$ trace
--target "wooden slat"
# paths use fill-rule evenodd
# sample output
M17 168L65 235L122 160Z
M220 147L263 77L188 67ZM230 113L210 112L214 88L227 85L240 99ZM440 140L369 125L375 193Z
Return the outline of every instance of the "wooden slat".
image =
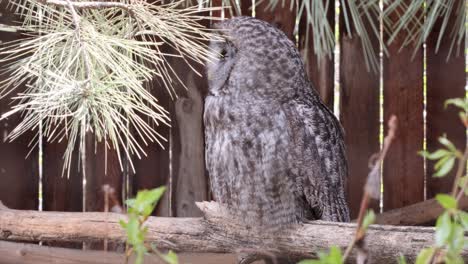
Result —
M252 5L252 0L242 0L240 1L241 5L241 11L243 16L252 16L252 10L253 12Z
M30 153L28 158L26 158L31 148L28 144L34 135L33 133L27 133L11 142L6 137L16 126L21 120L21 116L18 114L0 122L0 176L1 180L0 185L0 199L6 206L17 209L26 209L37 210L38 206L38 181L39 177L38 168L38 154L37 147ZM11 109L11 101L6 98L0 101L0 115ZM0 38L4 37L0 35Z
M427 111L426 120L427 128L426 132L427 142L427 150L433 151L441 147L437 139L444 134L460 149L464 148L466 139L465 130L458 117L458 110L453 107L445 108L444 105L446 99L465 96L465 84L466 80L465 69L465 45L464 41L461 43L459 56L456 55L457 47L456 45L448 62L447 60L452 40L450 36L451 30L456 19L456 15L454 10L438 52L436 54L436 46L442 21L439 21L435 26L433 31L426 42L427 70ZM434 173L433 167L435 163L427 160L427 199L432 198L438 193L451 191L455 173L455 170L446 177L437 179L432 177ZM457 6L460 0L455 5Z
M146 147L144 149L147 155L140 159L134 158L134 162L136 173L130 176L134 195L139 190L146 189L150 189L165 185L168 187L166 192L158 204L157 208L153 214L160 216L173 216L174 214L172 203L172 189L170 185L172 184L170 168L170 154L169 150L170 146L169 140L171 140L170 131L174 129L175 125L172 121L171 123L172 129L163 124L154 128L164 137L168 140L163 143L164 149L160 147L157 143L153 143ZM170 108L172 100L165 89L156 82L152 83L152 94L158 99L158 103L171 112L173 111Z
M398 119L398 127L397 136L388 152L384 165L383 173L384 193L384 210L388 210L403 207L424 200L424 176L423 159L416 153L423 149L423 48L411 46L401 47L407 32L402 32L388 48L389 56L384 57L383 67L384 95L384 120L388 120L391 115L396 115ZM397 15L393 14L391 18L398 19ZM417 50L413 58L415 48Z
M114 189L117 199L121 201L122 188L123 184L124 173L121 169L116 151L112 149L111 150L107 149L107 155L103 143L98 143L96 148L92 133L87 143L86 180L85 190L86 194L86 198L85 205L86 211L91 212L95 211L102 212L104 211L105 204L105 200L103 188L104 185L108 185ZM125 157L122 158L125 162Z
M377 152L380 148L378 139L379 131L379 69L367 71L361 40L351 31L353 38L348 35L344 26L344 19L341 15L340 20L341 37L340 42L340 118L345 132L345 141L347 149L348 167L347 197L350 209L351 217L355 218L358 214L364 186L369 172L368 161L372 154ZM379 41L375 36L371 35L371 40L374 46L375 51L378 52L379 48ZM377 212L379 211L379 202L373 201L370 206Z
M176 101L175 110L179 129L178 138L180 145L180 153L177 153L178 162L178 166L176 198L176 216L185 217L202 216L201 212L195 204L196 201L202 201L207 200L208 190L208 180L205 172L204 153L204 136L202 123L203 107L203 103L197 82L206 87L206 80L199 78L195 79L192 72L185 81L188 88L187 95Z
M125 171L121 170L116 150L110 149L105 150L103 142L97 143L94 140L94 136L92 133L88 133L86 141L86 162L85 166L86 176L86 183L84 186L85 197L84 206L85 204L84 211L89 212L104 212L106 207L106 194L103 189L104 185L107 185L114 190L113 196L117 199L119 203L118 205L122 205L122 191L124 175ZM102 250L104 247L111 251L125 248L124 243L107 242L105 247L103 242L87 242L83 244L85 249L97 249ZM110 197L108 197L107 209L111 210L115 205ZM126 162L126 157L122 157L123 162Z
M82 195L83 191L82 184L82 176L78 168L78 158L75 154L71 163L70 174L68 178L66 173L62 175L63 161L63 157L66 147L67 142L53 143L44 142L43 153L43 209L46 211L82 211Z
M35 132L23 134L20 138L10 143L7 136L16 126L22 120L21 115L17 114L4 120L0 121L0 200L9 207L19 209L38 209L38 156L37 145L27 159L26 157L31 147L27 146L33 137ZM5 24L10 24L17 19L10 10L6 8L8 1L4 1L0 3L0 23ZM0 32L0 42L12 41L20 38L20 34L16 33ZM0 100L0 115L10 110L13 105L9 97ZM20 88L10 95L13 96L23 88ZM7 78L3 73L0 77L3 80Z
M319 93L321 98L328 107L333 110L334 104L334 55L333 50L330 56L323 57L319 57L315 54L314 49L313 31L310 25L307 25L307 17L305 11L299 25L299 50L305 60L305 67L310 80L314 87ZM331 29L334 30L335 24L335 8L334 1L333 0L328 9L327 16ZM307 42L307 27L309 27L309 39L307 44ZM330 0L323 0L324 4L328 1Z
M82 175L79 171L78 166L78 158L75 154L71 163L70 174L68 178L66 173L62 175L63 161L63 155L65 151L67 143L63 141L59 143L47 143L44 139L43 150L43 211L60 211L81 212L83 209L83 201L82 197L83 193ZM82 248L82 243L70 242L50 242L45 245L70 248Z

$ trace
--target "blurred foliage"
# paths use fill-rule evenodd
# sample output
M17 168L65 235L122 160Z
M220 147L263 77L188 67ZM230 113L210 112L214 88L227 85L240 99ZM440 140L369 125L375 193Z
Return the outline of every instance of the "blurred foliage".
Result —
M165 187L161 187L150 190L143 190L138 192L136 198L126 200L128 221L120 220L120 224L127 234L127 259L132 254L136 254L135 264L143 264L145 254L151 252L156 254L168 264L178 264L178 257L174 252L170 251L166 254L159 252L156 247L152 244L149 246L145 243L147 231L147 227L144 226L145 222L151 214L165 191Z
M438 138L442 148L438 149L433 152L421 151L419 154L430 160L436 161L434 168L435 170L434 177L443 177L450 173L457 164L457 168L452 194L437 194L435 198L445 211L437 218L435 229L434 245L430 247L422 249L418 255L415 264L434 264L438 263L463 264L464 261L461 255L462 250L468 248L468 241L465 237L465 233L468 233L468 213L458 207L460 199L464 196L468 195L468 177L467 172L468 150L468 142L463 153L446 137L445 136ZM339 248L331 247L328 253L318 253L318 259L310 260L303 260L298 264L341 264L346 261ZM453 106L459 108L459 114L460 120L468 129L468 98L454 98L446 101L446 106ZM365 231L370 224L374 222L375 218L374 212L369 212L364 219L361 230ZM400 255L397 260L399 264L406 264L407 262L404 256Z

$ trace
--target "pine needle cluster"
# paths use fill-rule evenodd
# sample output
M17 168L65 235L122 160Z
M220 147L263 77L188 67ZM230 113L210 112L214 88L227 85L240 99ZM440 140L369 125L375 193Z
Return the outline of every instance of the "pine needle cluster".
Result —
M22 87L27 87L14 95L15 104L11 111L4 114L2 119L19 112L24 118L10 134L11 141L29 130L38 131L42 126L42 134L47 142L67 141L68 145L64 157L64 169L69 168L77 144L81 154L86 148L86 135L92 135L96 142L104 142L106 148L117 151L123 169L122 155L141 157L145 154L142 146L153 142L161 143L166 139L157 132L157 125L169 125L170 120L167 112L149 90L146 84L154 78L159 80L171 95L176 95L172 85L179 80L177 74L168 62L169 57L181 57L188 63L202 63L208 55L206 44L208 39L212 38L211 33L200 24L201 20L207 18L199 12L209 12L210 8L200 8L196 6L181 7L184 1L165 3L159 2L151 3L141 0L124 0L112 2L90 2L66 0L11 0L11 8L22 18L22 24L15 27L26 37L1 46L0 52L8 78L0 82L0 94L4 96ZM171 52L160 49L166 44L171 47Z

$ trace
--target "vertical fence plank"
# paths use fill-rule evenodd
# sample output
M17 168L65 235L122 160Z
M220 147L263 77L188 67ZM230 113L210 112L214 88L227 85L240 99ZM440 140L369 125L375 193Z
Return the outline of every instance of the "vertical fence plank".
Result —
M180 153L177 153L178 163L176 200L176 215L180 217L184 217L203 216L195 204L196 201L202 201L207 200L208 191L207 176L205 172L204 153L203 118L202 120L203 110L203 103L199 89L196 84L193 73L189 73L187 78L185 79L185 83L188 87L187 96L179 98L175 104L175 109L177 121L179 129L178 138L180 145ZM196 78L199 84L206 86L206 81L202 81L201 78Z
M98 143L95 145L94 139L90 133L91 137L87 143L86 172L86 186L85 184L86 200L85 204L86 211L91 212L95 211L104 212L105 202L103 187L104 185L108 185L115 190L115 195L120 202L121 200L121 196L123 183L124 173L121 169L116 151L112 149L105 150L104 143ZM121 158L125 161L124 157Z
M134 164L136 172L135 174L129 177L133 177L133 191L135 195L138 190L155 188L166 185L168 188L158 204L157 208L153 214L160 216L174 216L171 203L172 199L171 194L172 188L170 165L170 141L171 139L170 132L175 129L173 119L171 116L171 128L163 124L155 128L159 134L163 136L167 141L163 143L164 149L156 143L152 143L143 148L148 156L144 156L140 159L134 159ZM152 84L151 90L154 97L158 99L159 104L172 113L171 108L172 100L163 86L155 81Z
M243 16L252 16L253 7L252 6L252 0L240 0L241 6L241 12Z
M7 207L15 209L24 209L37 210L38 206L38 181L39 177L38 168L38 155L37 146L29 153L32 146L27 146L35 134L29 132L11 142L6 136L18 125L22 118L17 114L4 120L0 121L0 176L1 180L0 187L0 199ZM0 115L11 109L11 100L3 99L0 102ZM0 39L4 39L1 34Z
M78 168L78 158L75 154L71 163L69 178L66 173L62 175L63 161L63 155L65 151L67 143L63 141L59 143L56 142L52 143L45 142L44 138L43 151L43 211L64 211L81 212L83 208L82 198L83 192L82 176ZM75 248L81 248L83 243L53 242L49 242L47 246L53 246Z
M82 177L78 167L78 158L75 154L71 163L70 174L68 178L66 172L62 175L63 161L63 157L66 147L67 142L53 143L44 142L43 151L43 195L44 211L82 211L82 196L83 192L82 185Z
M120 205L123 184L124 173L121 169L116 151L112 149L105 149L105 146L103 142L97 143L94 140L94 136L92 133L88 133L86 141L86 162L85 167L86 175L86 183L84 186L84 192L85 198L84 207L86 212L105 212L105 196L106 194L103 189L103 185L107 185L114 190L113 196L118 200ZM117 250L122 249L125 247L124 243L111 242L107 242L106 246L101 242L86 242L83 247L87 249L101 250L105 247L110 250ZM107 205L109 211L115 205L110 197ZM123 161L127 160L123 156Z
M378 142L379 128L379 69L367 71L361 40L356 34L348 35L345 31L343 14L340 16L340 37L340 102L341 106L340 115L340 119L345 131L345 142L347 147L348 169L348 186L347 191L351 217L355 218L359 211L359 207L368 173L369 173L368 162L372 154L378 151L380 147ZM377 55L379 51L379 40L375 35L369 35ZM374 202L369 206L378 212L379 206L378 202Z
M207 79L196 75L184 61L173 59L177 72L189 72L181 77L183 82L186 86L187 90L182 87L178 87L180 97L173 106L175 115L174 118L177 124L177 130L173 130L171 138L177 147L173 152L173 160L171 161L173 165L176 184L175 199L174 197L176 216L181 217L189 217L202 216L201 212L194 203L200 201L208 200L209 194L209 183L208 174L205 169L204 146L203 107L203 94L207 94L208 86ZM198 64L191 65L199 72L204 73L204 65ZM244 12L248 7L243 1L241 7ZM208 21L204 21L204 26L209 27Z
M423 159L416 154L423 149L423 52L422 47L415 47L411 45L401 48L407 33L402 31L388 47L389 55L384 57L383 67L384 95L384 120L387 121L391 115L396 115L398 119L398 131L384 163L383 175L384 189L384 210L388 210L398 208L424 200L424 174ZM390 19L399 20L398 14L392 14Z
M460 53L456 54L457 50L457 46L455 46L449 60L447 60L452 40L450 34L456 19L456 11L454 10L437 54L436 47L442 21L438 21L426 43L427 69L427 111L426 120L427 128L426 132L427 148L431 152L441 147L437 139L444 134L459 148L464 148L466 139L465 130L458 116L458 110L453 107L445 109L444 104L446 99L465 96L465 83L466 79L465 70L465 45L464 40L460 46ZM437 193L450 192L452 187L455 171L443 178L433 178L434 171L433 168L435 162L427 160L426 186L428 199L434 197ZM462 1L460 0L453 6L455 7Z
M330 56L322 57L318 57L314 50L314 43L313 34L311 26L307 24L307 16L304 10L304 14L300 21L299 28L299 50L305 60L305 67L309 78L314 87L319 93L326 106L333 110L334 104L334 54L332 50ZM335 25L335 1L323 0L325 6L328 1L330 6L328 7L327 16L331 29L334 31ZM309 27L309 37L307 42L307 27Z
M38 180L39 176L38 169L38 155L37 146L30 154L28 158L26 157L30 149L29 142L34 136L33 132L22 135L22 136L11 143L7 138L8 135L22 119L19 113L0 121L0 176L1 180L0 187L0 199L6 206L16 209L38 209ZM7 7L8 2L4 1L0 3L0 23L5 24L10 24L17 19L12 12ZM0 32L0 40L2 43L20 38L20 33L12 32ZM0 115L10 110L12 106L10 96L8 96L0 100ZM10 95L12 96L21 91L21 88ZM3 80L7 78L3 73L0 77ZM0 64L1 67L5 66Z

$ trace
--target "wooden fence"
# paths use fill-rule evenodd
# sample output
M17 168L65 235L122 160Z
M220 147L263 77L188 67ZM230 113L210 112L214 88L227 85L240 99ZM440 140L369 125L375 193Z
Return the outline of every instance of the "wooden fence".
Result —
M334 59L319 59L310 51L307 72L327 105L333 108L334 100L339 100L340 118L346 132L346 141L349 163L348 199L352 215L356 216L368 170L368 158L380 148L379 138L381 126L380 113L383 109L383 120L395 113L399 119L398 136L388 154L383 171L383 210L394 209L433 197L436 193L449 191L454 175L441 179L431 179L433 164L416 155L426 141L428 151L438 147L437 138L444 133L459 147L465 146L466 134L454 110L445 110L443 104L446 99L465 96L465 57L463 53L446 61L450 40L443 41L439 53L434 53L438 34L434 32L427 42L425 50L421 46L412 60L413 47L400 48L404 36L400 36L388 48L390 54L382 59L380 73L367 73L359 39L340 34L339 66L335 67ZM70 211L102 211L104 205L103 184L108 184L116 189L119 199L133 195L139 189L168 185L168 190L156 213L165 216L190 216L198 214L193 201L210 199L208 180L203 161L202 98L206 90L206 81L188 74L185 79L191 89L189 93L180 88L182 99L175 104L157 83L153 85L154 94L171 113L173 121L171 128L159 127L159 132L168 139L165 151L155 144L147 147L147 157L135 161L136 174L129 170L121 171L115 154L108 152L107 175L105 172L103 146L97 146L97 154L88 154L86 161L86 184L83 184L83 176L75 160L69 180L61 175L61 170L65 143L42 144L42 157L36 148L26 159L29 149L30 134L10 143L5 140L7 134L13 129L20 119L19 115L0 122L0 199L9 207L20 209L37 209L41 194L43 210ZM295 14L287 4L285 8L279 7L273 12L264 11L261 5L255 8L256 17L276 24L292 39L294 39ZM302 52L305 48L304 21L300 21L298 47ZM2 42L18 38L17 33L1 33L0 38ZM251 16L250 1L242 0L242 13ZM0 113L4 112L11 107L9 99L2 99L0 103ZM0 23L11 21L12 16L3 10ZM335 20L335 11L332 7L328 16L332 25L340 22ZM174 66L181 72L189 72L182 63L174 61ZM335 76L339 74L339 97L335 98ZM42 171L42 194L39 193L39 171ZM376 52L380 49L378 39L374 37L373 42ZM93 153L94 144L90 142L88 153ZM383 84L383 108L381 104L381 84ZM379 203L372 206L379 211Z

